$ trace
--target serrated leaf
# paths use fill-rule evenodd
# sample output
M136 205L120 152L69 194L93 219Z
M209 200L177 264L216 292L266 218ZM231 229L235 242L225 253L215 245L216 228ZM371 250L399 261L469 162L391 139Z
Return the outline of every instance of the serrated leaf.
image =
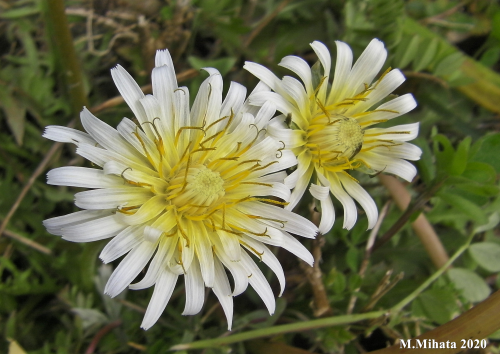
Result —
M456 289L460 291L462 296L466 299L471 302L478 302L482 301L487 298L491 294L491 290L484 280L478 275L474 272L467 269L461 268L453 268L448 270L448 276L454 285Z
M469 250L468 250L473 259L477 262L478 265L487 270L491 272L500 272L500 245L495 243L487 242L482 242L480 243L476 243L470 246Z

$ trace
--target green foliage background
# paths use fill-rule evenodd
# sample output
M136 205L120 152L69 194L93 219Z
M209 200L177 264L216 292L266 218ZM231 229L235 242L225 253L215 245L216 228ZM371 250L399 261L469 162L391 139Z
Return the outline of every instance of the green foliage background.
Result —
M472 235L472 244L452 268L418 296L390 323L366 321L352 325L321 328L273 337L273 345L257 340L205 349L203 353L255 353L280 352L353 353L380 348L399 339L408 338L447 322L484 299L500 287L500 236L497 225L500 220L499 178L500 168L500 6L492 0L419 0L199 0L97 1L69 0L64 5L81 69L90 108L118 95L108 70L120 62L142 86L148 84L156 49L168 48L174 59L177 73L208 66L219 68L227 85L234 80L252 89L257 80L242 69L245 59L263 64L281 76L289 73L276 65L283 56L293 54L300 55L312 64L317 60L308 43L320 39L335 53L334 40L345 40L358 56L374 36L383 39L390 53L385 67L399 67L409 79L396 93L413 93L419 105L416 110L398 119L398 124L420 122L421 132L416 143L425 151L417 164L419 175L407 189L420 204L386 244L372 252L365 270L361 268L368 236L364 215L350 232L342 229L342 208L336 204L337 220L333 230L324 237L320 267L331 316L348 314L349 303L356 298L353 314L392 307L422 284L436 269L410 225L422 208L450 256ZM41 220L75 211L72 188L47 186L43 177L36 179L0 237L0 353L165 353L169 347L182 343L227 336L226 319L211 292L200 315L183 317L184 289L181 281L160 321L146 333L139 326L152 290L124 292L115 300L101 294L114 264L103 267L97 257L105 242L73 244L46 233ZM72 95L62 72L67 53L57 54L57 33L50 22L50 0L13 0L0 2L0 221L5 220L18 196L53 144L41 137L45 125L66 125L75 118ZM278 302L276 314L270 317L256 294L250 289L235 299L234 333L315 319L313 291L296 259L276 250L287 275L287 289ZM376 177L358 176L362 184L375 199L380 209L392 199ZM89 165L67 145L55 154L46 169L67 165ZM113 126L131 113L123 103L100 112L97 116ZM383 235L401 217L401 211L391 202L378 234ZM182 82L194 94L204 76L203 72ZM499 334L491 336L488 352L498 353ZM311 200L303 200L298 211L308 218ZM269 269L263 269L275 290L278 282ZM381 298L376 295L379 290L388 290Z

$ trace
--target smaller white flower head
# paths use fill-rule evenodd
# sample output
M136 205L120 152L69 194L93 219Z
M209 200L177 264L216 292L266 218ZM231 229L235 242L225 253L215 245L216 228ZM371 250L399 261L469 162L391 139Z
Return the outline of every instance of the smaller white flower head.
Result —
M75 213L46 220L44 224L49 232L72 242L87 242L112 238L99 256L105 264L126 255L111 276L105 288L106 293L114 297L126 288L139 289L155 286L142 325L147 330L157 321L169 301L179 276L184 276L186 295L184 315L193 315L200 311L204 302L204 287L211 288L220 301L231 329L233 310L233 297L244 292L249 283L261 297L271 314L275 308L275 299L269 284L254 260L259 259L272 269L278 278L282 292L285 285L284 273L278 260L266 245L280 246L312 265L312 256L289 232L308 238L314 238L318 230L311 222L283 208L290 196L290 189L284 185L285 169L297 164L296 158L292 152L283 150L283 144L272 137L266 136L263 129L275 113L274 105L269 103L257 108L245 101L246 88L232 82L226 97L222 100L222 76L213 68L204 69L211 75L202 83L191 110L189 106L189 90L178 86L169 51L157 51L152 77L153 95L145 95L130 75L119 65L111 71L115 84L139 123L124 117L116 130L95 117L85 108L80 115L86 133L60 126L47 126L44 136L55 141L76 143L78 154L102 168L62 167L48 172L48 184L92 188L75 194L75 204L83 210ZM130 284L148 264L146 274L138 283ZM232 290L225 270L233 275L234 285ZM268 88L259 84L254 93Z
M422 152L418 147L407 143L418 135L418 123L395 126L388 128L376 128L375 125L403 115L416 107L416 102L410 93L380 104L383 100L404 82L405 78L399 70L388 70L382 73L376 81L373 80L383 67L388 53L379 39L373 39L353 66L353 53L347 44L337 41L337 58L333 81L330 77L331 67L331 56L325 45L317 41L310 45L318 56L322 71L311 69L303 59L293 56L284 57L279 65L292 70L301 80L286 75L281 80L266 68L256 63L246 62L244 67L272 89L275 93L258 93L249 98L251 103L258 106L271 101L282 114L270 122L268 132L285 143L287 149L292 149L298 159L298 168L285 179L285 184L294 190L286 209L290 210L298 203L312 179L314 183L310 187L311 195L321 202L322 216L319 231L324 234L330 230L335 220L335 214L330 193L344 206L344 228L351 229L357 220L357 210L353 199L357 201L366 212L369 230L375 225L378 215L376 204L370 196L347 171L356 169L366 173L388 172L411 182L416 173L415 167L406 160L418 160ZM288 128L291 119L293 129Z

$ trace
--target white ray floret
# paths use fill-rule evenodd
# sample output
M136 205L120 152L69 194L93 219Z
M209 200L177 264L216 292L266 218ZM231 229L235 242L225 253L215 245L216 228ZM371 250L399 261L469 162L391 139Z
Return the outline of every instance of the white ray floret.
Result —
M75 204L85 210L43 221L48 231L70 241L85 242L111 238L100 254L101 261L109 263L125 255L107 282L105 292L114 298L126 288L142 289L154 286L154 291L142 323L143 328L148 329L156 322L167 305L179 277L183 276L187 293L183 315L194 315L201 310L205 297L205 287L211 288L220 302L231 329L233 312L233 297L242 293L250 284L262 299L271 314L275 308L275 297L268 282L254 261L258 258L277 275L282 294L285 284L284 272L277 258L265 244L282 247L312 265L312 255L290 233L313 239L319 230L311 222L285 209L291 194L285 182L286 174L283 170L298 164L295 155L284 148L283 143L265 132L277 109L273 102L258 108L246 101L246 88L233 82L224 100L222 96L222 77L216 69L206 68L209 76L201 86L191 110L189 106L189 90L178 86L169 52L157 51L156 64L152 74L153 95L144 95L132 77L120 65L112 70L113 80L138 122L125 117L116 129L101 121L85 108L80 116L86 133L64 127L48 126L43 135L52 140L77 144L77 153L101 168L61 167L48 172L48 184L92 188L75 194ZM267 85L259 84L253 94L269 92ZM272 123L277 132L283 129L282 123L276 120ZM226 272L226 268L234 279L232 290ZM132 283L146 267L145 275L136 283ZM291 137L287 141L295 141L299 137Z
M296 73L300 81L287 75L280 80L270 70L256 63L246 62L245 68L274 91L256 93L250 97L250 104L262 106L271 102L284 115L273 119L269 125L268 133L286 145L297 156L298 162L297 169L285 179L285 185L293 190L289 203L284 209L291 210L299 202L308 186L312 196L321 203L322 217L319 229L322 234L328 232L334 224L335 214L330 193L342 204L344 211L344 228L351 229L357 220L356 200L366 213L369 229L374 227L378 214L376 203L349 173L350 169L372 174L383 172L395 174L408 181L412 180L416 174L415 166L405 160L419 160L421 153L420 148L405 142L415 139L418 133L418 123L382 128L372 128L373 125L393 119L410 111L417 106L412 95L406 94L384 103L378 104L404 82L405 78L399 70L387 70L375 81L386 60L387 52L382 42L374 38L353 66L353 52L347 44L337 41L337 58L333 77L331 77L331 58L327 46L317 41L310 44L321 62L322 72L314 72L304 60L295 56L287 56L278 64ZM282 123L291 118L291 129Z

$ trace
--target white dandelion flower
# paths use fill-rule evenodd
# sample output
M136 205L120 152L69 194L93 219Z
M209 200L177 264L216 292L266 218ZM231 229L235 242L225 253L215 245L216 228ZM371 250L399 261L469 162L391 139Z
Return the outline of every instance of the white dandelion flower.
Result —
M254 261L255 257L271 268L278 278L282 293L285 285L284 273L278 260L266 245L280 246L312 265L313 257L290 233L310 238L316 237L317 229L310 221L283 208L286 203L277 201L275 197L287 200L290 196L290 189L284 185L285 169L296 164L296 158L292 152L284 151L281 143L263 133L263 128L276 112L271 102L256 110L245 101L246 88L233 82L223 102L222 97L222 77L216 69L205 69L210 75L202 85L190 110L188 88L178 87L169 51L157 51L152 77L153 95L144 95L132 77L119 65L111 71L115 84L140 124L124 117L116 130L95 117L85 108L80 115L86 133L60 126L47 126L44 136L57 142L71 142L77 145L77 153L102 168L66 167L56 168L48 173L48 184L90 188L75 195L75 205L84 210L46 220L44 224L49 232L72 242L87 242L113 238L103 249L99 257L107 264L126 254L107 282L105 292L113 298L126 288L141 289L154 286L154 291L141 326L147 330L157 321L167 304L180 275L184 276L186 295L184 315L198 314L204 304L204 287L211 288L220 301L230 328L233 314L233 297L244 292L249 283L260 296L271 314L275 311L275 298L268 282ZM149 263L145 276L138 283L131 283ZM234 277L234 289L230 287L226 270ZM266 89L264 85L259 85L255 91Z
M366 212L369 230L375 225L378 214L376 205L370 196L347 171L357 169L366 173L385 172L395 174L408 181L412 180L416 173L415 167L406 160L419 160L422 150L406 141L414 139L418 133L418 123L395 126L388 128L377 128L373 126L405 114L417 106L412 94L406 94L379 105L378 104L404 82L405 78L400 70L388 70L373 82L384 64L387 54L384 43L374 38L352 67L353 54L349 46L337 40L337 58L334 77L330 84L331 57L328 50L322 42L314 41L311 46L319 58L323 71L316 79L315 73L303 59L293 56L284 57L279 65L294 71L301 81L287 75L281 80L264 66L247 61L244 67L276 92L256 93L250 100L251 104L260 105L271 101L282 114L269 123L268 132L285 143L288 149L292 149L298 158L298 168L284 180L286 185L294 189L289 204L284 208L290 210L299 202L311 180L310 193L321 203L322 217L319 229L323 234L329 231L334 224L335 214L330 192L344 207L344 228L351 229L357 220L357 210L353 199L357 201ZM287 121L290 117L294 129L288 129Z

